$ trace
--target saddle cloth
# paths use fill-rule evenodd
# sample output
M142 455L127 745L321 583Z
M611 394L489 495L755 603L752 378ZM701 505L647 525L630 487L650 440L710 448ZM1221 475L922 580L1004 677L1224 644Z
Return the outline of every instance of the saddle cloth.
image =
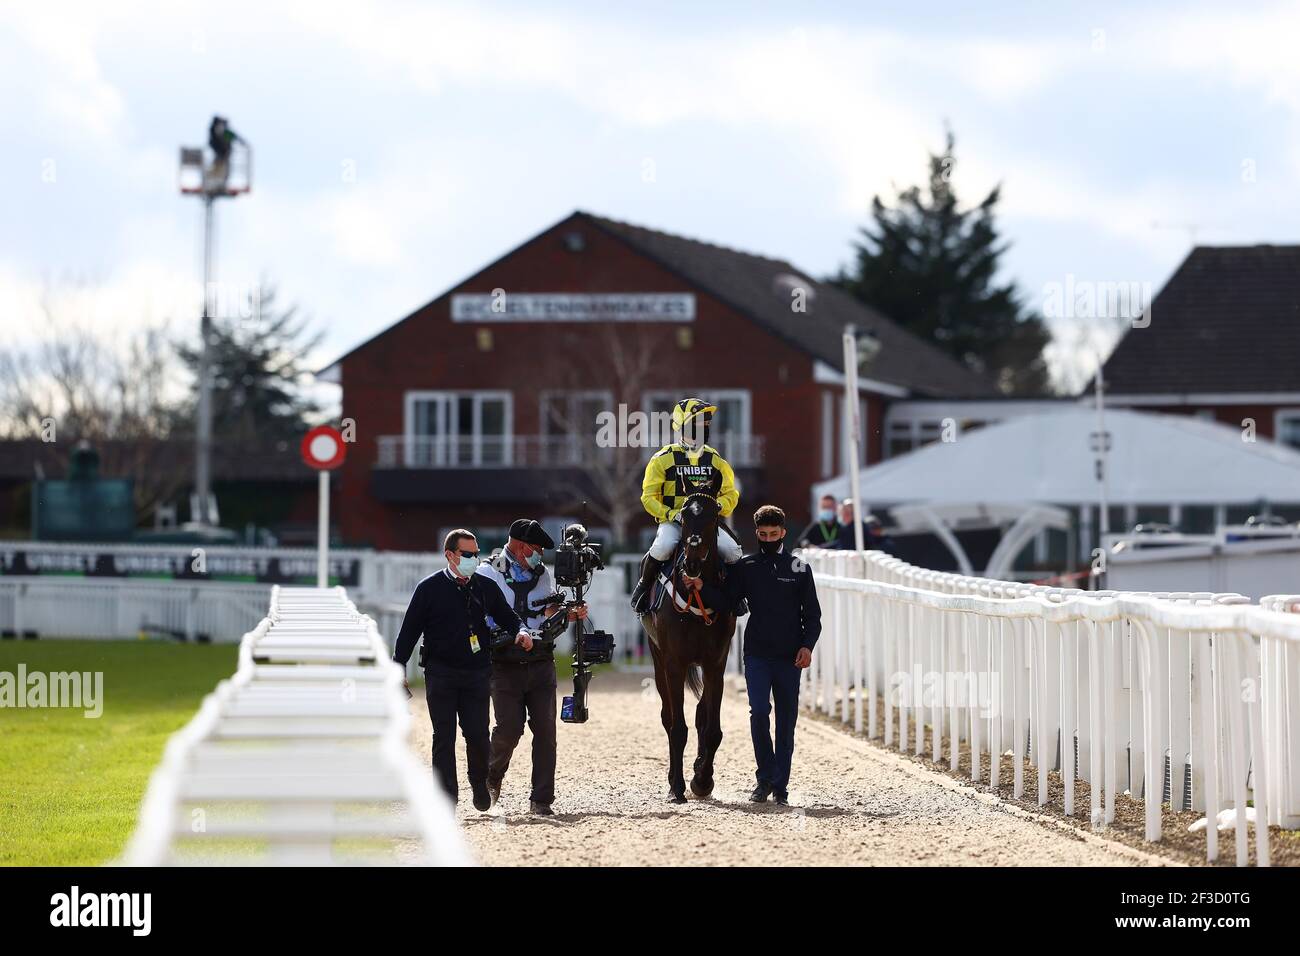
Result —
M687 601L687 596L679 593L674 581L684 555L679 547L664 565L657 577L651 596L650 609L653 611L658 609L667 595L678 612L687 611L698 617L703 617L700 608Z

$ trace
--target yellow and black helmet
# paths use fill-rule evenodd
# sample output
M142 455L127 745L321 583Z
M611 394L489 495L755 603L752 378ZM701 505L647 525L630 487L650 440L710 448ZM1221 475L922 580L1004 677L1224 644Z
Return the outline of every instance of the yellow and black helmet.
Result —
M672 426L674 431L681 431L686 424L697 416L704 415L702 422L707 428L713 415L717 411L717 407L699 398L687 398L677 402L672 411Z

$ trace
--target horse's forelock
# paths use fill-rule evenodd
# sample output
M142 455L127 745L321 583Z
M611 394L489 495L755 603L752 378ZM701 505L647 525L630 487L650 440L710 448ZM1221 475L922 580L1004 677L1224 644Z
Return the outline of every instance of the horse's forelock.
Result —
M713 496L697 493L688 497L683 507L683 511L697 517L703 517L716 514L720 511L717 501ZM706 515L706 503L711 506Z

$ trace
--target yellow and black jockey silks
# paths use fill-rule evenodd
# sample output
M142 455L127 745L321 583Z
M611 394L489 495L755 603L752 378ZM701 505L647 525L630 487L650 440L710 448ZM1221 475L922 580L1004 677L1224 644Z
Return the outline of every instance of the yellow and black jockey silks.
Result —
M705 445L698 449L691 449L680 443L665 445L649 460L644 474L641 499L646 511L660 522L673 520L677 516L687 497L696 490L706 490L717 472L721 475L721 484L717 499L722 517L729 516L738 502L739 494L731 466L712 447Z

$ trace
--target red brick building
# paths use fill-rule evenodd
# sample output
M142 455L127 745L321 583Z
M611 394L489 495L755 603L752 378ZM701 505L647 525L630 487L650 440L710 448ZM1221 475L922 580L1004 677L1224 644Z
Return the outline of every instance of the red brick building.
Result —
M339 525L344 541L387 549L438 549L442 531L458 524L492 535L518 516L577 516L579 499L596 502L591 527L618 527L607 506L613 497L624 510L624 541L636 547L652 526L639 504L641 467L662 438L631 448L610 446L598 425L628 423L636 412L666 412L677 398L697 394L719 405L711 441L734 466L742 489L735 527L744 532L752 509L770 500L787 508L794 522L807 521L809 487L843 468L841 332L848 323L873 333L882 346L861 380L868 462L881 458L880 424L890 402L905 398L952 399L992 397L996 391L986 379L832 287L821 284L787 263L577 212L537 235L339 359L321 376L342 386L342 417L355 421L356 441L340 473Z

